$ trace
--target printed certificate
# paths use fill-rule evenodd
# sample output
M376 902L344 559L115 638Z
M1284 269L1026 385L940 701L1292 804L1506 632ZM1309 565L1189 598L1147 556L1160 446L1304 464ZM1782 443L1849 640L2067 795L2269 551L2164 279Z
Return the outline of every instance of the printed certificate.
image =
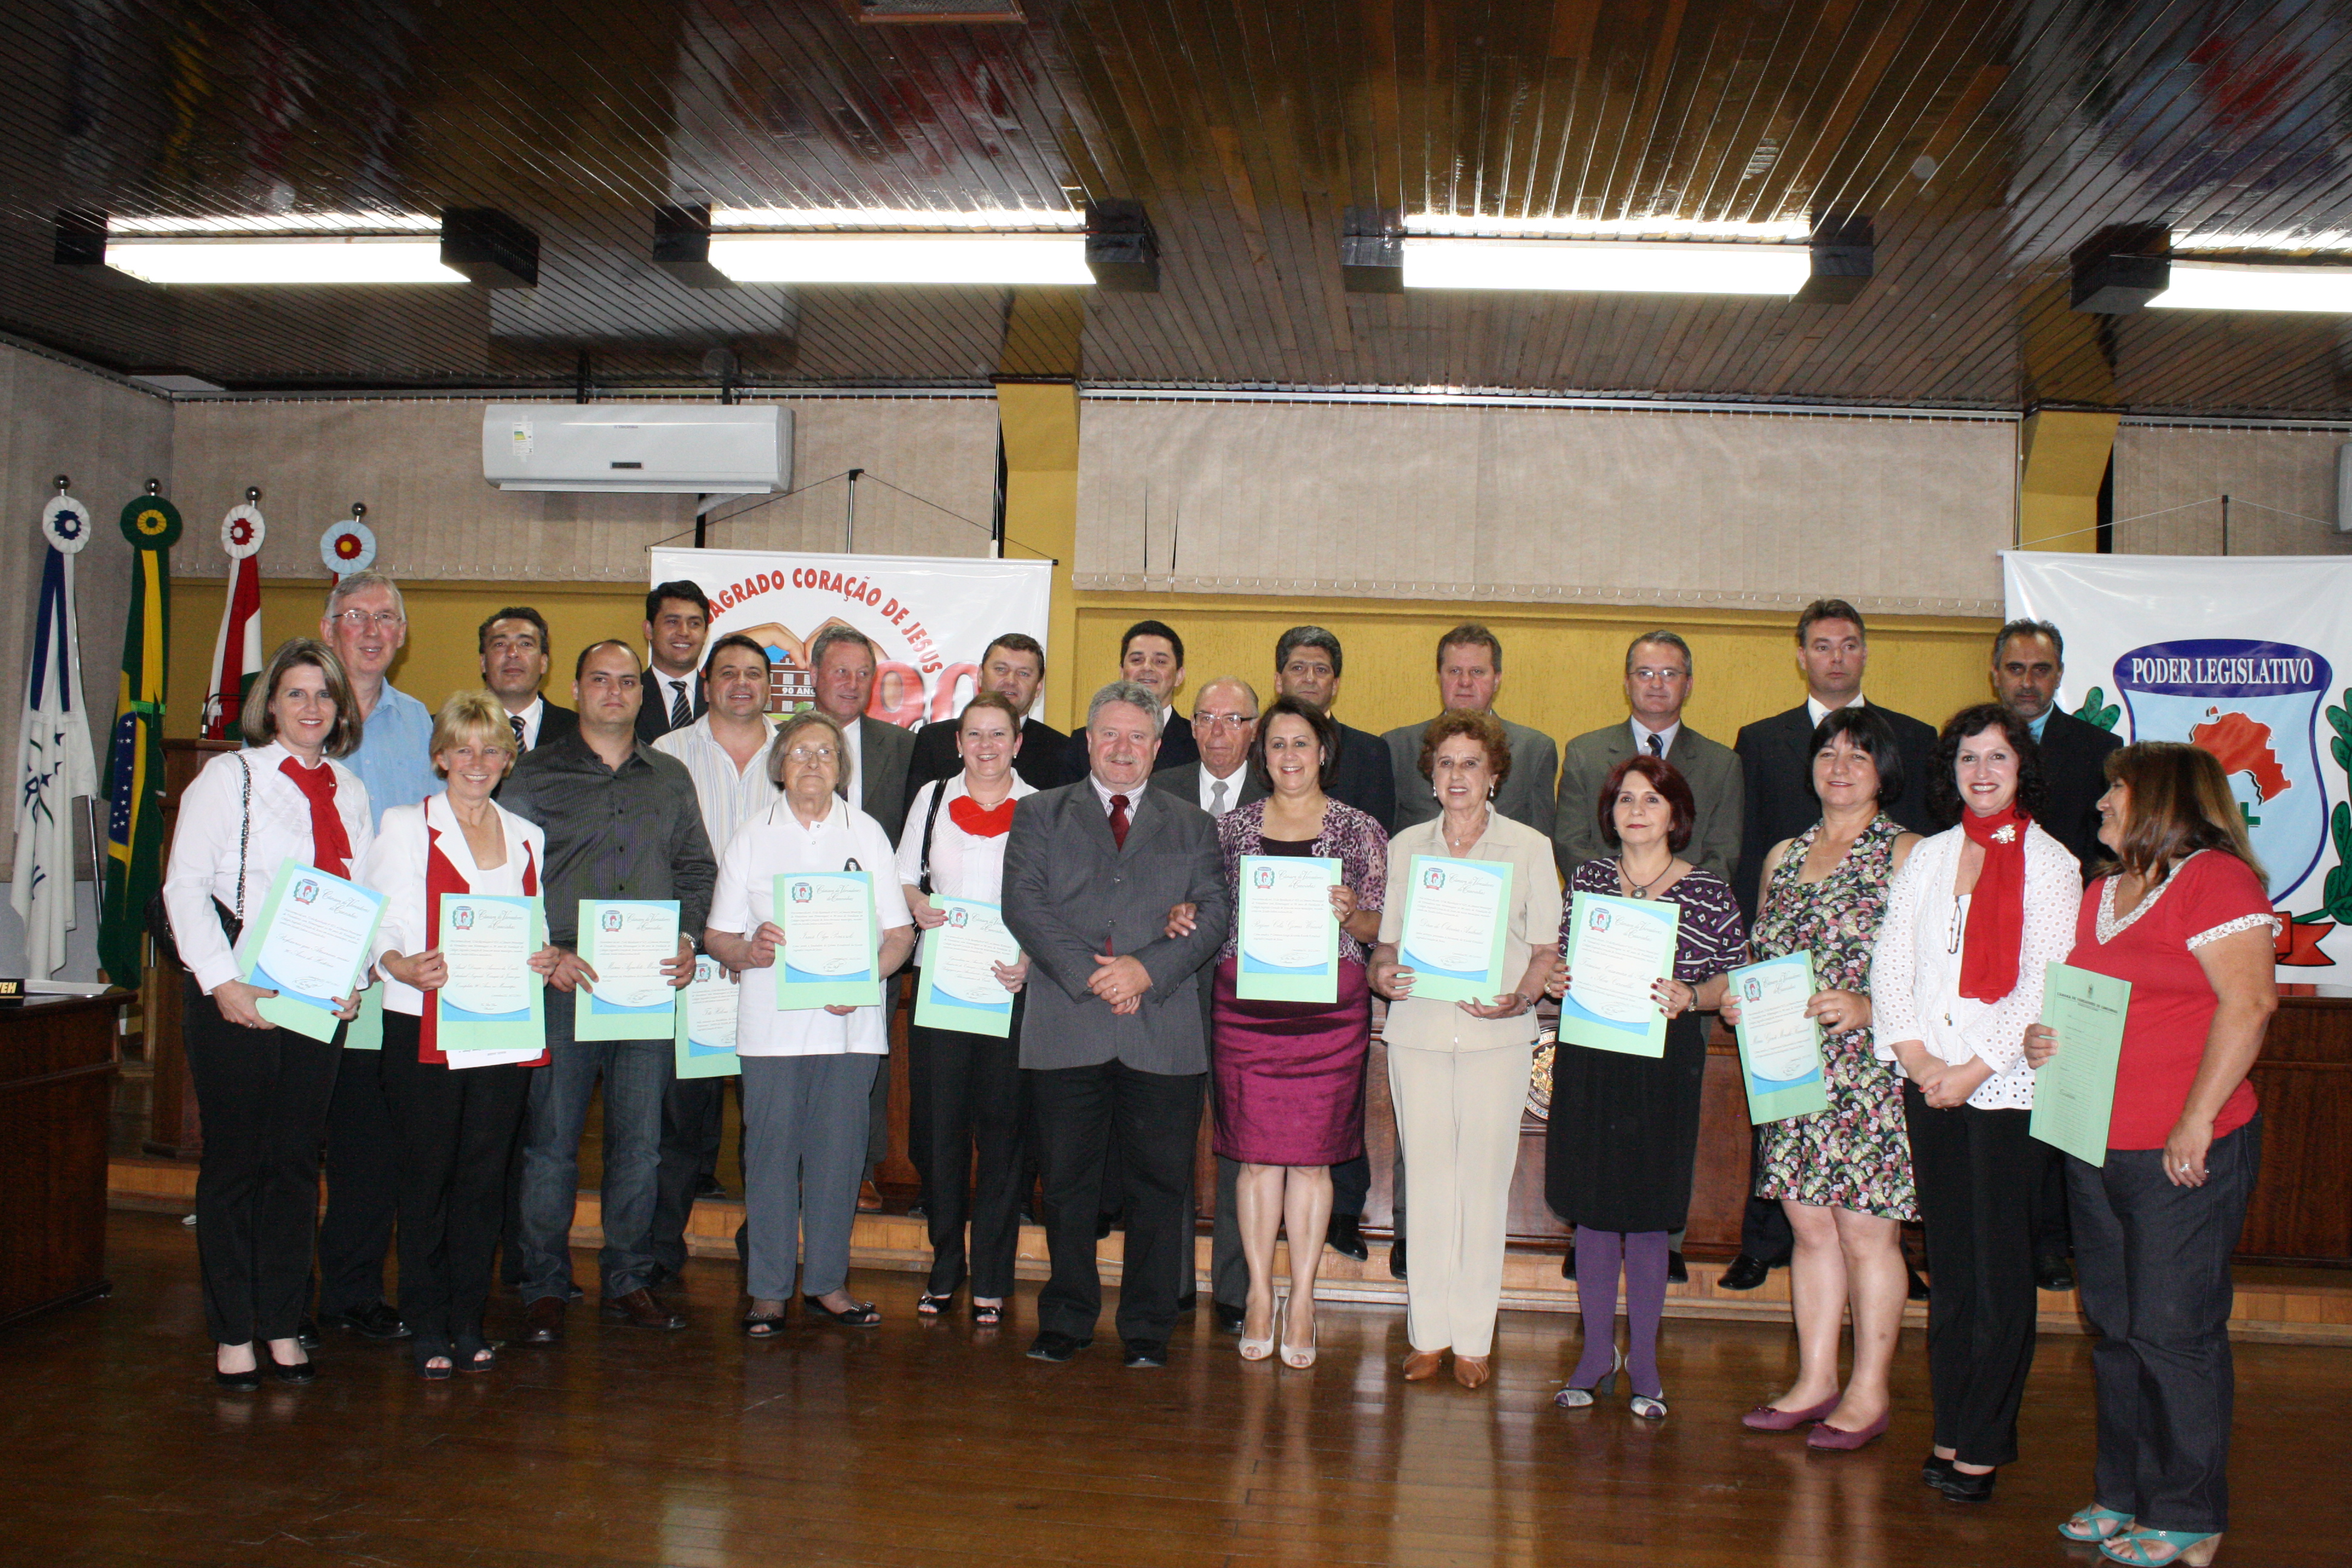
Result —
M1569 949L1570 989L1561 1001L1559 1037L1563 1043L1654 1058L1663 1057L1666 1020L1654 995L1654 982L1671 976L1681 912L1675 902L1634 900L1579 890L1571 899Z
M740 1065L736 1051L739 984L724 966L707 955L698 955L693 982L682 992L676 1033L676 1073L682 1079L740 1075Z
M1399 963L1413 972L1412 997L1488 1005L1508 989L1501 973L1512 889L1512 868L1509 863L1417 855L1411 858L1405 909L1399 944Z
M543 908L541 897L468 895L443 895L438 913L437 942L449 974L445 985L433 994L436 1042L454 1066L496 1065L475 1058L489 1053L510 1062L533 1059L546 1048L542 977L529 967L529 958L546 943Z
M2029 1129L2031 1135L2095 1166L2104 1166L2124 1026L2130 997L2130 983L2062 963L2046 964L2044 999L2040 1021L2055 1032L2059 1049L2036 1073Z
M922 933L918 992L913 1022L925 1026L1003 1037L1009 1036L1014 994L1004 989L992 966L1018 963L1020 944L1003 924L998 904L933 895L930 901L947 915L946 923Z
M278 994L257 1003L257 1010L268 1021L320 1041L332 1040L342 1021L336 1016L341 998L355 994L385 902L377 892L289 858L280 866L261 911L241 945L247 954L242 977L247 983Z
M1759 1124L1827 1110L1819 1024L1804 1012L1816 990L1810 951L1788 954L1729 971L1727 978L1730 993L1738 1000L1741 1016L1736 1029L1751 1123Z
M773 921L786 934L777 954L780 973L775 986L778 1010L802 1010L835 1005L879 1005L882 989L877 967L878 927L870 872L861 870L784 875L774 878Z
M1342 864L1338 858L1244 855L1239 861L1236 994L1241 999L1334 1004L1337 999L1339 924L1333 912L1329 890L1341 883Z
M660 968L677 955L680 908L677 900L583 900L579 901L577 952L598 975L594 982L583 982L575 994L574 1039L590 1040L666 1039L674 1037L677 992Z

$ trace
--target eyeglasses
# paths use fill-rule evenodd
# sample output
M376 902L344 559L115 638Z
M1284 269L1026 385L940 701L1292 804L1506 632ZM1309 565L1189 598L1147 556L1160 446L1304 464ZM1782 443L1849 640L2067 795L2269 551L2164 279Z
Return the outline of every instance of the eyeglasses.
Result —
M1688 672L1684 668L1674 667L1659 668L1641 667L1629 671L1630 676L1638 683L1685 679Z
M1216 729L1228 728L1240 729L1256 721L1256 715L1243 715L1229 713L1207 713L1196 710L1193 718L1196 726Z
M839 754L835 748L828 745L801 745L791 748L785 754L789 761L805 764L834 762Z
M400 610L371 613L356 609L348 609L332 616L333 619L352 629L365 629L372 625L378 629L388 629L404 623L404 616Z

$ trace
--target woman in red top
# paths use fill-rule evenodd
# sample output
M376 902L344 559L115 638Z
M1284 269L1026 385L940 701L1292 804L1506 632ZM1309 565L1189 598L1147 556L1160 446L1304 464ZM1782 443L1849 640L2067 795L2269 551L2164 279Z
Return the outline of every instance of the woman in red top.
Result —
M2104 1165L2065 1160L2082 1306L2100 1337L2094 1354L2099 1411L2094 1502L2060 1527L2065 1539L2097 1543L2106 1558L2129 1564L2210 1563L2226 1521L2226 1466L2233 1379L2226 1329L2232 1296L2230 1265L2258 1168L2261 1121L2247 1078L2276 1003L2273 945L2277 922L2219 762L2200 749L2174 742L2138 742L2108 757L2099 837L2116 862L2085 890L2070 963L2131 984ZM2063 1044L2038 1023L2027 1031L2026 1056L2038 1068Z

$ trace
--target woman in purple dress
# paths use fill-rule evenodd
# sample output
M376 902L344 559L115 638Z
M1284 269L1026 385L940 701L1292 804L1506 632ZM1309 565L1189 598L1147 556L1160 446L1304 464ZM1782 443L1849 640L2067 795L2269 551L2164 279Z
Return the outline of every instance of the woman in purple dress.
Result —
M1337 725L1320 711L1285 697L1265 710L1250 760L1271 791L1269 798L1234 809L1218 825L1227 879L1238 908L1240 864L1243 856L1319 857L1338 859L1341 875L1329 898L1339 930L1338 999L1332 1004L1243 1000L1237 995L1238 935L1229 935L1217 964L1213 1013L1216 1154L1240 1163L1236 1215L1250 1277L1240 1354L1259 1361L1273 1353L1276 1331L1273 1274L1277 1231L1286 1227L1290 1237L1291 1291L1281 1328L1283 1361L1295 1368L1312 1366L1316 1356L1314 1283L1333 1201L1329 1167L1362 1153L1361 1100L1370 1019L1366 961L1377 935L1387 876L1387 835L1370 816L1327 796L1324 784L1338 746Z

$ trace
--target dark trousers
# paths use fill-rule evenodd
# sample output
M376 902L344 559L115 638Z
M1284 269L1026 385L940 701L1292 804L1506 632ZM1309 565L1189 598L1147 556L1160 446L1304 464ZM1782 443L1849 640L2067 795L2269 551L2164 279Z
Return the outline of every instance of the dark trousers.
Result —
M725 1076L704 1079L674 1079L664 1096L656 1192L651 1247L656 1263L671 1278L682 1273L688 1255L684 1236L692 1213L696 1191L703 1177L714 1174L724 1131Z
M463 1068L417 1061L419 1017L388 1010L384 1016L382 1083L397 1137L399 1280L401 1315L418 1336L444 1338L481 1328L504 1207L507 1172L534 1069L512 1064Z
M293 1338L308 1296L318 1204L319 1152L341 1053L339 1048L282 1028L250 1030L223 1020L215 1004L188 982L184 992L184 1047L203 1122L204 1147L195 1195L196 1226L207 1330L217 1344Z
M649 1284L654 1266L651 1242L653 1211L657 1193L661 1111L664 1093L674 1079L674 1045L669 1039L574 1042L574 995L551 988L544 1000L551 1065L532 1070L525 1118L523 1173L519 1201L525 1276L520 1289L524 1300L568 1300L572 1287L570 1234L578 1189L578 1148L590 1102L602 1079L603 1131L602 1223L605 1240L598 1259L604 1296L615 1299Z
M1905 1108L1933 1289L1927 1333L1936 1446L1951 1447L1961 1463L2000 1467L2017 1458L2016 1421L2035 1347L2037 1300L2033 1275L2032 1207L2040 1177L2040 1163L2028 1131L2031 1112L2021 1110L1930 1109L1915 1086L1906 1082Z
M1745 1204L1741 1226L1740 1253L1774 1266L1788 1261L1793 1255L1793 1233L1780 1201L1751 1195ZM1751 1142L1751 1171L1760 1169L1761 1160L1754 1158L1754 1145Z
M2036 1258L2065 1258L2071 1250L2072 1241L2067 1194L2066 1156L2054 1146L2035 1140L2032 1145L2039 1163L2032 1216L2033 1231L2033 1252Z
M384 1301L383 1264L392 1245L398 1202L398 1141L383 1086L380 1051L345 1049L329 1111L324 1167L327 1188L326 1210L318 1226L319 1308L321 1314L348 1313Z
M2227 1529L2227 1458L2233 1399L2233 1371L2227 1326L2233 1297L2230 1265L2260 1165L2260 1117L2210 1145L2203 1187L2175 1186L2163 1173L2161 1150L2109 1150L2103 1169L2066 1159L2081 1303L2099 1339L2093 1352L2098 1415L2095 1496L2100 1505L2131 1514L2147 1529L2210 1533Z
M1213 1221L1212 1269L1212 1298L1216 1303L1236 1310L1245 1310L1248 1286L1248 1268L1240 1233L1237 1208L1237 1186L1240 1163L1218 1155L1215 1160L1216 1174L1215 1213Z
M974 1296L1003 1299L1013 1290L1018 1247L1018 1175L1022 1162L1022 1087L1018 1058L1019 1002L1016 998L1013 1037L1007 1038L909 1025L908 1037L911 1134L925 1135L918 1165L924 1174L929 1235L934 1257L926 1289L936 1295L950 1294L969 1278Z
M1126 1224L1118 1330L1121 1337L1164 1342L1171 1333L1192 1239L1184 1227L1205 1074L1159 1075L1113 1061L1083 1068L1027 1071L1039 1144L1052 1277L1038 1297L1039 1327L1083 1341L1092 1339L1101 1309L1101 1287L1096 1261L1096 1222L1106 1203L1105 1165L1114 1138L1118 1144L1121 1173L1118 1193L1108 1201L1124 1203Z

